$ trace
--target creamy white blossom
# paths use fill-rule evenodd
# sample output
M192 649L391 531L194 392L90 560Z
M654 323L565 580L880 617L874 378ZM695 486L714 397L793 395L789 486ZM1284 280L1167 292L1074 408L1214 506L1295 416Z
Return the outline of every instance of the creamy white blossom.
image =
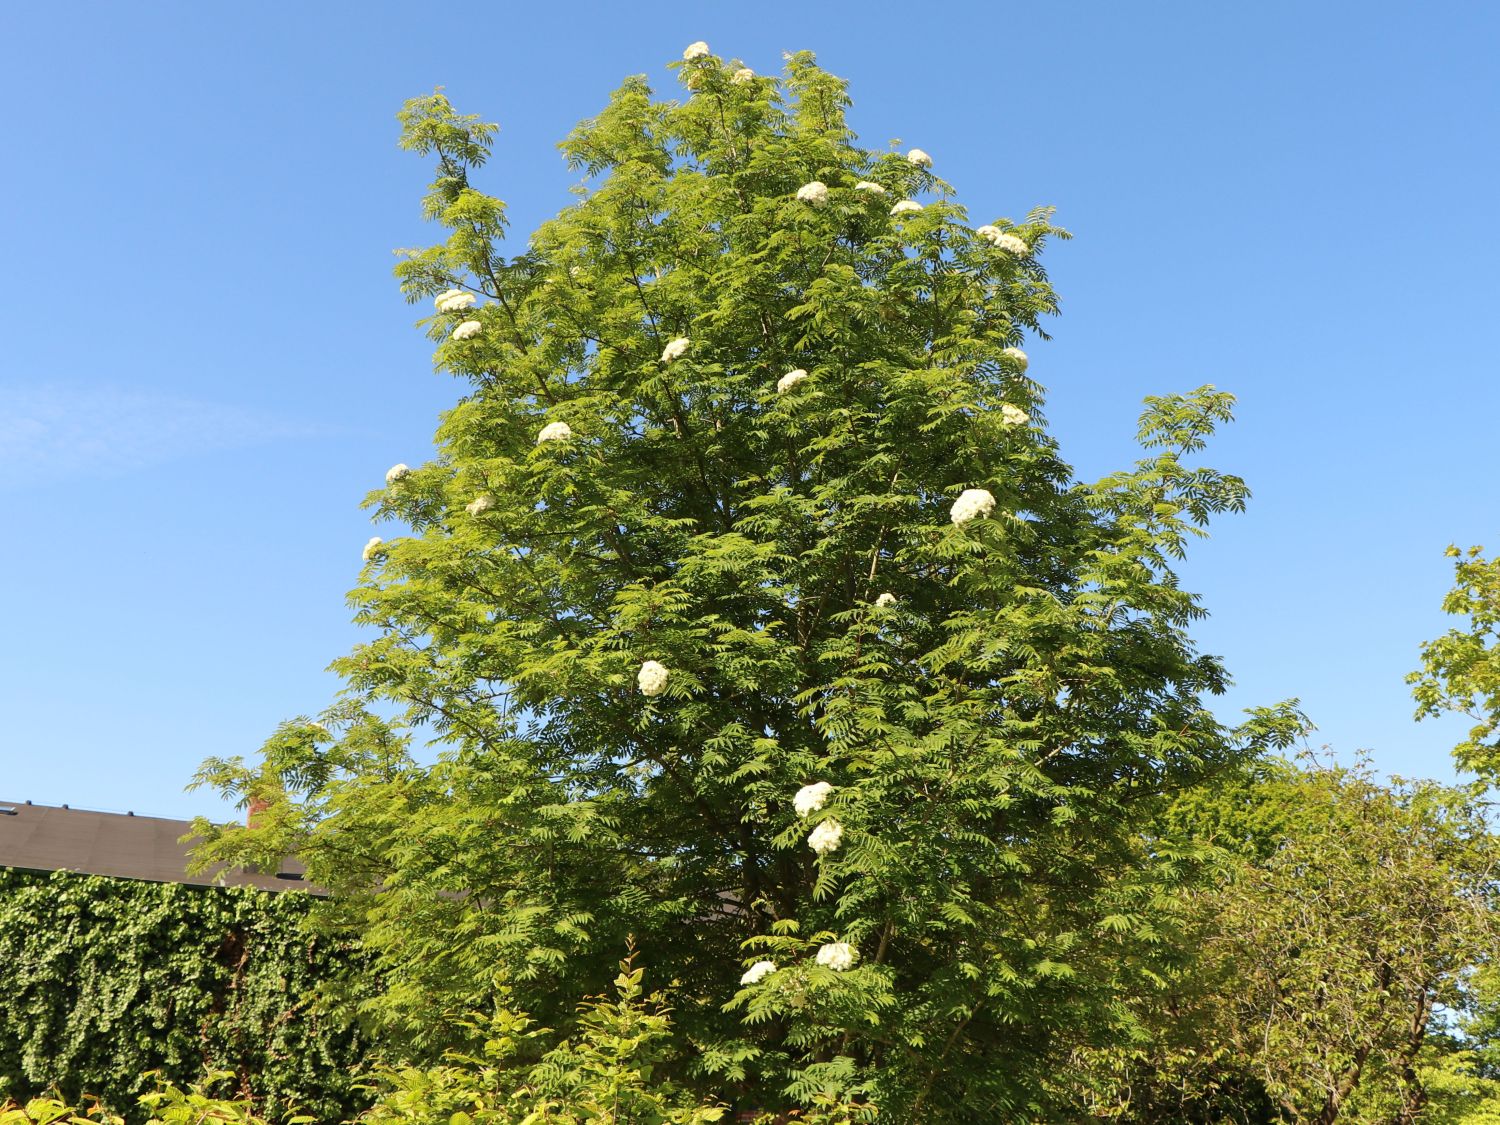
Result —
M473 306L475 302L475 296L471 293L456 289L450 289L439 295L434 302L438 312L450 312L463 310Z
M776 964L769 960L756 961L742 976L740 982L744 986L754 985L776 971Z
M857 951L850 943L834 942L822 945L816 956L816 963L838 972L842 972L852 968L858 957Z
M1011 404L1007 403L1001 406L1000 411L1003 424L1007 426L1018 426L1027 424L1030 420L1029 415L1019 408Z
M828 187L824 182L815 180L808 183L799 188L795 194L797 200L818 205L825 203L828 198Z
M897 600L896 596L890 592L882 592L875 600L874 605L878 608L884 608L889 607L895 604Z
M890 213L893 216L911 212L920 212L924 207L918 202L910 200L902 200L893 206Z
M810 833L807 839L808 846L820 856L829 854L837 850L841 844L844 830L838 820L828 819L817 824Z
M696 41L688 46L683 52L683 59L689 61L699 58L705 57L710 54L710 49L707 43L703 41Z
M411 473L411 469L405 463L399 463L389 468L385 475L385 480L387 485L393 484L405 478Z
M570 439L574 434L567 422L550 422L539 431L536 440L538 444L553 441L562 441Z
M478 516L493 509L496 504L495 498L490 493L485 493L478 496L465 507L465 511L473 516Z
M477 320L469 320L461 323L452 332L452 339L461 341L472 338L480 334L482 330L482 323Z
M967 489L961 493L951 508L950 517L954 524L963 524L977 517L988 516L995 508L995 499L991 493L983 489Z
M666 688L670 674L668 669L660 663L654 660L647 660L640 667L637 678L638 685L642 693L648 697L660 695Z
M661 355L661 363L670 363L686 353L690 345L690 337L681 337L673 340L666 345Z
M887 194L887 190L880 184L870 181L859 181L854 185L854 190L879 195L883 195Z
M793 803L797 815L804 818L816 811L822 809L834 788L828 781L821 781L801 787L794 796Z
M310 721L306 724L306 728L323 735L329 735L330 733L328 729L323 723L315 721Z
M794 369L781 377L778 381L776 387L778 394L784 394L809 377L808 373L802 369Z
M731 77L731 82L737 84L742 84L747 83L755 78L755 73L751 68L743 67L734 71Z
M979 237L984 239L992 245L1009 253L1019 256L1027 255L1030 249L1024 240L1010 232L1004 231L993 225L987 224L976 229L975 234Z
M911 164L926 168L931 167L933 162L929 154L919 148L913 148L908 153L906 158Z
M1023 371L1029 366L1029 360L1025 352L1016 347L1007 347L1001 351L1001 356L1009 361Z
M379 553L383 550L383 538L376 536L370 538L363 549L362 553L362 557L364 561L368 562Z

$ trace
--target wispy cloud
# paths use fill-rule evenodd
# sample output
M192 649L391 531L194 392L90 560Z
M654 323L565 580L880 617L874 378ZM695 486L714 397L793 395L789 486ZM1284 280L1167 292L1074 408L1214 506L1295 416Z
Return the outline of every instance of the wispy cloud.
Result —
M53 382L0 384L0 459L6 470L0 477L0 489L45 479L84 475L113 476L183 457L314 435L320 429L250 408L110 385Z

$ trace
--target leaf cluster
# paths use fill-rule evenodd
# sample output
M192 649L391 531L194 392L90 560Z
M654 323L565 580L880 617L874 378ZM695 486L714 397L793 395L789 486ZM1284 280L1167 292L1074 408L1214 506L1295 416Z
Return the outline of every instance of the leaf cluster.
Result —
M261 1109L301 1106L332 1120L362 1105L353 1074L368 1049L368 1041L324 994L361 975L359 958L344 944L314 937L303 928L310 901L306 895L140 882L59 872L49 875L0 868L0 974L5 986L0 1021L0 1089L19 1099L55 1090L74 1103L87 1092L112 1111L136 1120L136 1098L153 1088L153 1073L187 1084L209 1071L230 1073L234 1087Z

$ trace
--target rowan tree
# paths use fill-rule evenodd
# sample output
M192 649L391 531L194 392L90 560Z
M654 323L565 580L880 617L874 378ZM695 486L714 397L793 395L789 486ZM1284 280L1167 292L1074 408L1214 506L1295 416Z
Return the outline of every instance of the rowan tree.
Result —
M211 760L201 778L242 799L268 802L256 829L213 833L206 859L269 859L294 846L378 959L383 985L370 1005L411 1053L452 1046L455 1014L482 1007L503 987L546 1025L566 1029L579 996L604 990L631 934L649 978L672 996L674 1048L658 1069L744 1109L878 1105L882 1121L1018 1120L1048 1114L1044 1079L1062 1033L1114 1020L1117 946L1151 924L1115 909L1140 862L1136 830L1162 796L1290 736L1294 716L1265 710L1231 731L1204 704L1227 680L1219 661L1196 651L1186 630L1204 611L1171 569L1213 514L1241 510L1249 493L1240 478L1189 464L1233 402L1214 387L1148 400L1139 424L1145 459L1096 483L1077 480L1043 421L1043 393L1022 350L1058 308L1040 254L1061 232L1045 209L975 225L926 152L862 148L846 125L847 87L801 52L774 79L692 45L676 68L681 97L659 101L643 77L631 78L560 146L581 177L577 199L507 256L505 204L477 183L495 127L457 112L440 91L402 109L402 146L437 163L424 213L448 232L441 244L407 253L396 271L408 299L427 305L436 363L465 387L425 465L394 467L368 504L406 532L371 541L352 604L373 637L335 664L349 686L340 705L280 728L257 765Z

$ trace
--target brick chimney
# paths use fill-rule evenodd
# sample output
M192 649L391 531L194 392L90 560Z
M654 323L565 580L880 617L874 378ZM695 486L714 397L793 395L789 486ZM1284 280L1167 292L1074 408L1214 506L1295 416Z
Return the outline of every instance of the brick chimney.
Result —
M257 828L259 816L271 806L271 802L264 798L252 797L248 803L246 815L246 824L248 828Z

